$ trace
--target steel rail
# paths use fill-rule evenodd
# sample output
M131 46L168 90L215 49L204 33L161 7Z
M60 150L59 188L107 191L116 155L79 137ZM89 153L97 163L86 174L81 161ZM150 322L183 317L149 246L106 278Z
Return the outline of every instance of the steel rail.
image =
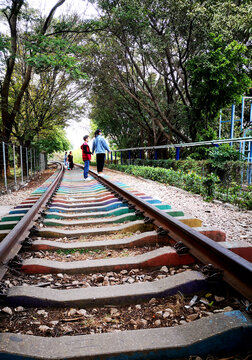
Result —
M223 270L223 279L230 285L249 300L252 301L252 264L246 260L215 242L206 236L177 220L173 217L129 192L117 186L113 183L103 177L98 177L96 173L90 171L91 174L103 184L119 194L144 213L145 216L153 219L153 223L158 227L161 227L167 231L169 236L176 242L181 241L189 250L191 254L204 264L211 264L218 269Z
M58 174L48 188L42 195L38 200L29 210L24 216L2 241L0 244L0 261L1 265L0 272L0 280L6 271L6 263L17 254L22 245L21 243L26 235L24 234L28 234L31 226L31 222L34 221L38 213L52 195L60 181L61 181L64 173L64 166L60 163L60 169Z

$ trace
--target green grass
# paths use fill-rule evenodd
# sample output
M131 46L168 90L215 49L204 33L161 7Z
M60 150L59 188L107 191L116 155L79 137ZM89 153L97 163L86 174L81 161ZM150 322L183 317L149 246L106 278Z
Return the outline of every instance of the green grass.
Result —
M82 157L82 153L81 149L76 149L72 151L73 155L73 159L75 163L79 163L82 164L83 162Z
M75 252L79 252L81 254L86 253L90 253L91 255L97 253L102 253L102 250L98 249L79 249L75 248L73 249L58 249L56 252L59 254L63 254L67 255L70 254L74 254Z
M73 155L73 159L75 163L83 164L82 155L82 150L80 149L76 149L72 151ZM94 154L93 156L92 154L91 161L95 161L95 157L96 158Z

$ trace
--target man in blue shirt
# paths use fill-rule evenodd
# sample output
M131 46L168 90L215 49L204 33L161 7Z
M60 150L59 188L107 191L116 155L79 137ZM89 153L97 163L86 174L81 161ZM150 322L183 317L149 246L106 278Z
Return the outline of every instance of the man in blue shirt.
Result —
M95 133L95 137L93 141L92 148L92 155L95 151L96 155L97 171L98 175L102 175L101 174L103 170L105 159L105 155L106 149L109 153L110 151L110 149L105 140L101 135L101 130L97 129Z

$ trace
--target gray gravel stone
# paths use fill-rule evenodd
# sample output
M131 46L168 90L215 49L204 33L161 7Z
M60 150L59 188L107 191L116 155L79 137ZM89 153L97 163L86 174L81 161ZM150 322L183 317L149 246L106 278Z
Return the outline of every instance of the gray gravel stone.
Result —
M180 209L188 215L201 219L205 227L212 227L217 228L225 232L227 236L227 240L232 241L241 239L241 236L245 235L249 236L248 240L252 243L252 237L250 233L252 218L252 211L241 211L231 205L232 208L226 207L224 205L221 201L216 200L211 203L205 202L202 198L175 187L140 178L115 171L105 170L105 174L113 177L113 181L117 180L128 185L137 190L151 196L155 199L158 199L170 205L174 208ZM248 228L244 228L242 224L248 225Z

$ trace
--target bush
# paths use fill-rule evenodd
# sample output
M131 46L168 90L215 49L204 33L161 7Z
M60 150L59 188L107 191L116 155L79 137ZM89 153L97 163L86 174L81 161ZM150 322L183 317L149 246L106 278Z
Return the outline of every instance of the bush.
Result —
M124 172L135 176L153 180L162 183L182 188L188 191L202 195L207 200L211 200L215 198L235 204L242 208L252 209L251 187L248 187L248 191L243 191L240 185L234 182L230 182L228 190L223 186L223 182L221 183L219 178L215 174L211 173L203 177L195 172L193 171L187 172L180 170L167 169L158 167L112 164L107 164L108 168Z
M237 150L232 147L228 144L223 144L218 147L215 147L209 151L208 155L212 162L217 165L225 163L227 161L236 161L240 160L242 154Z
M157 168L147 166L125 165L120 165L111 164L107 165L110 169L118 170L128 174L132 174L132 175L145 178L167 184L180 187L192 192L201 193L202 185L202 178L198 175L192 172L190 173L186 173L180 170L176 171L171 169Z
M216 185L220 180L219 179L215 174L211 173L206 176L203 181L203 186L205 190L207 200L211 200L215 197Z
M167 169L180 170L184 172L194 172L200 176L204 177L212 173L219 177L221 181L228 184L232 181L239 183L241 182L242 169L247 167L246 162L239 160L234 160L238 156L236 150L232 149L227 145L228 147L226 152L226 147L219 152L218 148L212 149L210 158L207 160L196 160L189 157L185 160L163 159L158 160L148 159L132 159L132 164L139 166L150 166L155 168L158 167ZM220 153L220 156L215 155ZM244 170L244 175L246 172Z

